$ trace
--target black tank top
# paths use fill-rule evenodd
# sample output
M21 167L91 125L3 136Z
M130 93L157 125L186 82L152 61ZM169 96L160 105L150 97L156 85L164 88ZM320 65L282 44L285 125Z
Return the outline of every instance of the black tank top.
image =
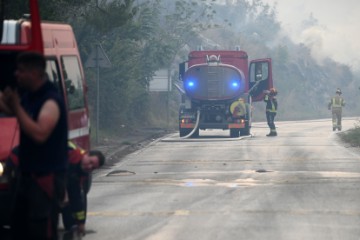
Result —
M67 140L68 136L67 115L63 99L55 87L51 82L47 81L38 91L25 93L22 98L21 103L26 112L30 115L33 120L37 120L41 109L45 102L50 99L54 100L57 103L60 110L60 117L53 131L44 143L37 143L22 130L20 130L20 140L19 163L20 171L27 172L39 173L60 172L65 171L67 164Z

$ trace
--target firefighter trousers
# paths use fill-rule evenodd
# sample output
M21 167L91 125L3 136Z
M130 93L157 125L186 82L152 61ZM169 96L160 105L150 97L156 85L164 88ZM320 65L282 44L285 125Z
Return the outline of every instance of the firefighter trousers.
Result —
M342 122L341 124L342 118L342 110L340 109L333 109L332 112L332 117L333 129L335 130L337 127L340 131L341 130Z
M276 132L276 127L274 121L276 114L276 112L271 112L267 111L266 113L267 123L269 127L271 132Z
M59 211L59 203L63 200L65 189L65 174L61 173L41 175L41 176L28 173L21 173L18 183L15 195L13 220L12 221L12 239L19 240L57 240L58 236L57 232Z

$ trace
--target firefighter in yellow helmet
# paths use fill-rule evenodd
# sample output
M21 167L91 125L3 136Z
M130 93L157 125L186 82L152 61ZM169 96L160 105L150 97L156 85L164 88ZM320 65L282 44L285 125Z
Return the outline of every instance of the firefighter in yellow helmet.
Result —
M277 91L275 88L271 88L270 90L265 91L265 94L264 101L266 104L266 113L267 123L270 129L270 133L266 135L268 136L277 136L277 133L274 121L277 111L278 105L277 98L276 100Z
M342 93L340 88L337 88L336 93L336 95L331 98L329 103L328 104L328 109L332 111L332 116L333 130L334 132L337 128L340 132L342 128L341 119L342 121L342 107L346 106L345 105L345 101L341 96Z

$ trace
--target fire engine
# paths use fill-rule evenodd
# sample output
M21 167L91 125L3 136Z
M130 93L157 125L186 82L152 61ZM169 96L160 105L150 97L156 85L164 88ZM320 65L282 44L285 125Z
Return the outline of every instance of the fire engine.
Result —
M180 88L182 92L182 98L179 113L179 129L180 137L199 137L199 130L216 129L230 130L230 137L236 138L240 136L250 135L252 112L252 103L262 101L264 96L264 91L273 87L272 72L272 63L270 58L258 59L248 62L248 55L245 51L239 50L201 50L189 52L188 60L179 65L179 77L182 82L183 86Z
M16 88L16 81L14 73L16 69L16 58L18 54L24 51L36 51L45 55L47 63L46 71L48 79L56 85L63 96L66 103L68 113L69 133L69 139L84 149L89 151L90 145L90 121L87 101L86 96L86 84L81 60L76 40L71 26L63 23L45 22L41 22L37 0L29 0L30 15L24 16L24 18L15 20L9 20L3 19L7 9L0 9L0 27L0 91L4 90L8 86ZM5 222L4 218L9 215L10 208L10 204L5 204L11 201L12 196L11 191L13 190L10 185L11 171L6 166L5 160L9 155L12 149L19 144L19 126L15 117L9 116L0 113L0 219L0 223ZM7 6L4 3L1 7ZM7 174L3 173L7 170Z

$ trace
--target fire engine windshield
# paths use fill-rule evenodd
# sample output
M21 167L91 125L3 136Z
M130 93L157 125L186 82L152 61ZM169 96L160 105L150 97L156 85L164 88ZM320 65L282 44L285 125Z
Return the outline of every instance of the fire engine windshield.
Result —
M196 66L189 68L185 75L184 82L184 88L188 96L194 99L203 100L217 100L232 99L238 96L244 92L245 85L244 78L241 73L235 68L225 65L210 66L208 65L203 65L199 66Z

